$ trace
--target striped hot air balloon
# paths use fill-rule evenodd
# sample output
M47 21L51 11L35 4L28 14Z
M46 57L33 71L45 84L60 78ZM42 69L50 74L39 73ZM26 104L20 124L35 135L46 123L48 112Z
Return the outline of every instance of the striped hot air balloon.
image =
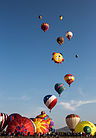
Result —
M74 80L76 78L71 74L67 74L64 76L64 80L69 84L69 88L70 86Z
M73 131L74 131L76 126L79 122L80 121L80 117L78 115L74 114L71 114L67 116L66 119L66 123L70 130Z
M46 95L43 100L45 105L50 109L50 112L52 108L56 105L57 101L57 97L54 95Z
M1 131L5 128L7 124L7 120L8 116L6 113L0 113L0 131Z
M54 89L55 87L55 89L59 95L60 97L61 93L65 90L64 84L62 83L56 83Z
M48 30L49 28L49 24L45 23L44 22L41 26L41 28L44 32Z

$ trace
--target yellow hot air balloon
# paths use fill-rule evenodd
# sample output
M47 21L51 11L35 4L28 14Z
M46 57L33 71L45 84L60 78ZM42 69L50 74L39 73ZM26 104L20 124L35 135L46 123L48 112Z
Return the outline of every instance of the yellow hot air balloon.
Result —
M66 119L66 123L70 130L73 131L74 131L76 126L79 122L80 121L80 117L78 115L74 114L69 114L71 115L67 115Z
M63 16L59 16L60 20L64 19L63 18Z
M92 123L89 121L82 121L80 122L79 122L75 128L75 131L76 133L81 132L85 132L85 134L92 134L90 135L94 136L96 132L96 126Z

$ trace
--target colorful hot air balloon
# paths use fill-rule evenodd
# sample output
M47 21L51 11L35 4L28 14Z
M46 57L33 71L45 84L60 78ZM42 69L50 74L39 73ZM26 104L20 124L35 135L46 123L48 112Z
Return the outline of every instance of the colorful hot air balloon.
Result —
M57 41L61 46L63 44L64 40L64 38L63 37L59 37L58 36Z
M58 64L62 62L63 61L64 61L63 55L61 53L57 53L55 52L54 51L52 60L54 60L54 62Z
M70 40L72 38L73 34L71 31L69 31L66 33L66 37Z
M6 132L9 133L10 131L11 135L13 132L16 136L19 132L20 135L28 136L29 134L32 135L34 134L36 130L35 131L36 128L34 122L33 122L29 119L25 117L21 117L17 119L10 122L8 125Z
M41 135L49 132L49 126L46 121L47 120L39 119L41 118L37 118L33 119L33 121L36 127L36 132L37 134L41 134Z
M7 120L8 116L6 113L0 113L0 132L5 128L7 124Z
M46 113L45 111L41 111L41 114L36 116L36 118L40 118L41 119L46 120L46 121L49 125L51 120L50 118Z
M63 16L59 16L60 20L64 19L63 18Z
M8 123L21 117L23 117L19 114L17 113L13 113L9 115L7 119L7 123Z
M55 105L56 105L57 101L57 97L54 95L46 95L43 100L44 100L44 104L50 109L50 112Z
M76 78L71 74L67 74L64 76L64 80L69 84L69 88L70 86L74 80Z
M62 83L56 83L54 89L55 87L55 89L59 95L60 97L61 93L65 90L64 84Z
M80 117L78 115L74 114L71 114L67 116L66 119L66 123L70 130L73 131L74 131L76 126L79 122L80 121Z
M75 130L76 133L85 132L85 134L92 134L90 135L94 136L96 132L96 126L92 123L89 121L82 121L80 122L76 125Z
M44 32L48 30L49 28L49 24L45 23L44 22L41 26L41 28Z

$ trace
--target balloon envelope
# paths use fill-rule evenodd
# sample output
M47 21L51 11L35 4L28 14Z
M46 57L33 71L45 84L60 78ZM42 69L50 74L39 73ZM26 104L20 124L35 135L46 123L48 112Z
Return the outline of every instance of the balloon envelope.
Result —
M6 113L0 113L0 132L5 128L7 124L7 120L8 116Z
M62 37L58 37L57 40L57 41L61 46L64 42L64 38Z
M66 74L64 77L64 79L69 85L70 86L74 80L76 78L71 74Z
M12 121L9 123L6 131L7 133L10 132L15 134L16 135L18 133L22 134L26 136L30 133L30 135L33 135L35 132L35 128L36 128L33 122L29 119L25 117L21 117L17 119Z
M93 136L95 134L96 130L96 126L92 123L89 121L82 121L80 122L79 122L75 128L75 131L76 133L81 132L85 132L87 135L89 133ZM86 131L86 128L87 130L89 126L89 130ZM91 130L91 134L90 132Z
M36 117L36 118L40 118L41 119L46 120L46 121L49 125L51 120L50 117L45 113L47 112L41 111L41 114L37 116Z
M66 119L66 123L70 130L73 131L74 131L76 126L79 122L80 121L80 117L78 115L74 114L71 114L67 116Z
M54 95L46 95L43 100L45 105L50 109L50 112L52 108L56 105L57 101L57 97Z
M23 117L19 114L17 113L13 113L9 115L7 120L7 124L8 123L21 117Z
M52 60L54 60L54 62L58 64L62 62L63 61L64 61L63 55L61 53L57 53L55 52L54 51Z
M39 134L44 134L49 132L49 126L46 121L47 120L39 119L41 118L37 118L33 119L33 120L36 127L36 133L38 134L41 133Z
M56 83L54 89L55 87L55 89L59 95L60 97L61 93L65 90L64 84L62 83Z
M48 30L49 28L49 24L45 23L44 22L41 26L41 28L44 32Z
M71 31L69 31L66 33L66 37L70 40L72 38L73 34Z

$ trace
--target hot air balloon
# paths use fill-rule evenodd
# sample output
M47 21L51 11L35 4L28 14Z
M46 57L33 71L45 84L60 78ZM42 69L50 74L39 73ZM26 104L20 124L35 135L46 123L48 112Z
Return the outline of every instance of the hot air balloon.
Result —
M54 51L52 60L54 60L54 62L58 64L62 62L63 61L64 61L63 55L61 53L57 53L55 52Z
M41 28L44 32L48 30L49 28L49 24L45 23L44 22L41 26Z
M94 136L96 132L96 126L92 123L89 121L82 121L80 122L76 125L75 130L76 133L81 132L85 132L85 134L92 134L90 135Z
M79 57L76 53L75 57L78 58Z
M71 74L67 74L64 76L64 80L69 84L69 88L70 86L74 80L76 78Z
M54 89L55 87L55 89L59 95L60 97L61 93L65 90L64 84L62 83L56 83Z
M39 16L39 19L42 19L42 16Z
M60 20L64 19L63 18L63 16L59 16Z
M0 113L0 132L5 128L7 124L7 120L8 116L6 113Z
M7 123L8 123L21 117L23 117L19 114L17 113L13 113L9 115L7 119Z
M41 134L41 135L49 132L49 126L46 121L47 120L39 119L41 118L37 118L33 119L33 121L36 127L36 132L37 134Z
M25 117L21 117L17 119L12 121L8 124L7 131L6 129L7 135L10 131L12 135L13 132L16 136L19 132L20 135L28 136L29 134L32 135L35 133L36 129L34 122L33 122L29 119Z
M58 36L57 41L61 46L63 44L64 40L64 38L63 37L59 37Z
M72 132L74 131L76 126L79 122L80 121L80 117L78 115L74 114L71 114L67 116L66 119L66 123L69 128Z
M36 118L40 118L41 119L46 120L46 121L49 125L51 120L50 118L46 113L45 111L41 111L41 114L36 116Z
M57 102L57 97L54 95L46 95L43 100L45 105L50 109L50 113L52 109L56 104Z
M66 37L70 40L72 38L73 34L71 31L69 31L66 33Z

